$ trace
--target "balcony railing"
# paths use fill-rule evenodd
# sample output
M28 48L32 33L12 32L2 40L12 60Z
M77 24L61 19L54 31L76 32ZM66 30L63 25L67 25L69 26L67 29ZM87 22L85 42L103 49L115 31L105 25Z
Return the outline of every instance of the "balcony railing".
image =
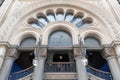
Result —
M34 67L32 67L34 66L30 67L24 70L18 72L12 73L10 75L8 79L9 80L17 80L26 76L32 73L33 73Z
M76 72L75 62L46 62L45 65L45 72Z
M92 74L103 79L108 80L113 80L111 73L98 70L90 66L87 66L87 72Z
M74 62L46 62L45 65L45 71L46 73L53 72L69 72L67 73L72 72L76 72L76 67ZM95 76L94 77L103 79L108 80L113 80L112 75L110 73L101 71L94 68L90 66L87 66L87 71L89 74L90 72L89 76L91 75L90 74L91 74ZM24 70L10 74L9 79L7 80L19 80L20 79L21 80L21 78L25 78L25 77L30 75L30 79L32 80L32 78L30 74L33 73L34 67L29 67L31 68L28 68ZM89 77L89 80L91 80L90 77Z

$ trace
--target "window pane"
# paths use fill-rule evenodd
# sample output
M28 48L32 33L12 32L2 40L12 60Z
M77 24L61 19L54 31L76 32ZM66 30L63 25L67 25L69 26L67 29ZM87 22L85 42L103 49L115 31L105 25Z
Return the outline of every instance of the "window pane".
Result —
M36 39L31 37L27 37L29 38L25 38L21 43L20 46L24 47L27 46L32 46L36 43Z
M49 45L50 46L72 46L72 39L70 35L66 32L62 31L57 31L53 33L52 33L49 38L49 43L48 41Z
M74 17L74 19L72 21L73 24L75 25L81 21L82 20L81 16L76 16L78 17Z
M46 25L48 24L47 19L44 17L39 17L38 20L39 21L43 24Z
M100 47L100 43L99 40L95 39L97 38L92 37L89 37L85 38L85 45L88 47Z
M56 19L59 20L63 20L64 18L64 14L61 12L60 12L56 14Z
M50 13L47 15L47 19L50 21L48 22L55 21L55 17L54 14Z
M73 13L67 13L65 16L65 21L71 21L73 17Z
M32 27L41 28L42 28L38 23L34 22L29 22L29 23Z

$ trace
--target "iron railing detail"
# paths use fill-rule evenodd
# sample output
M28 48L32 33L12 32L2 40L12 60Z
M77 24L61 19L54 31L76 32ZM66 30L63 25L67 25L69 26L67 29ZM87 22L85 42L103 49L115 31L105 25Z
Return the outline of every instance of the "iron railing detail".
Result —
M76 69L75 62L46 62L45 65L45 71L43 71L47 73L50 72L76 72ZM98 70L90 66L87 66L87 72L89 73L88 76L91 74L94 76L96 76L96 78L99 78L107 80L113 80L112 75L110 73ZM27 75L28 77L30 76L28 75L33 76L29 74L32 74L33 73L34 67L33 66L31 67L26 69L18 72L12 73L10 75L8 80L18 80L22 78L25 78ZM89 80L91 80L90 78Z
M24 77L32 73L33 73L34 67L32 67L34 66L30 67L24 70L18 72L12 73L11 73L8 79L9 80L16 80Z
M92 74L100 78L107 80L113 80L111 73L102 71L100 70L98 70L90 66L87 66L87 72Z
M45 72L76 72L76 69L75 62L46 62L45 65Z

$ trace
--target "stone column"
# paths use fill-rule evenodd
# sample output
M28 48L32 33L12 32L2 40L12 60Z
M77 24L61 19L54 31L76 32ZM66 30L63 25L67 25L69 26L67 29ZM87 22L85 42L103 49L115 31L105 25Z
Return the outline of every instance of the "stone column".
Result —
M38 57L37 62L37 64L34 69L34 78L33 76L34 79L32 80L43 80L44 76L43 78L44 74L43 76L44 70L45 58L46 57Z
M117 59L116 60L116 56L113 48L105 48L103 53L103 57L107 60L109 67L113 77L113 80L120 80L120 70Z
M44 74L43 76L44 72L44 68L46 56L47 50L46 48L41 48L39 52L39 49L37 54L36 52L36 59L35 57L36 63L38 65L35 66L34 71L33 80L43 80L44 78Z
M80 48L74 48L74 51L76 63L76 68L77 72L78 80L88 80L88 77L86 69L86 63L87 61L85 57L84 52L83 54Z
M8 80L9 75L11 71L12 66L14 61L17 57L17 50L15 49L8 49L6 56L4 60L4 62L0 72L0 80Z
M112 45L114 48L117 58L119 65L120 67L120 42L114 42Z
M6 43L0 43L0 71L4 60L4 58L6 53L7 47L8 49L8 44Z

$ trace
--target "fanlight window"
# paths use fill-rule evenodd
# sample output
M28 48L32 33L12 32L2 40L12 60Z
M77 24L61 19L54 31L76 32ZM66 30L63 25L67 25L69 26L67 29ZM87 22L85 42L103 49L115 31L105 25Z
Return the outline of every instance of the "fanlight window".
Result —
M4 0L0 0L0 6L3 4Z
M85 40L85 46L88 47L100 47L101 45L100 41L96 38L92 37L89 37L85 38L84 42Z
M36 39L32 37L30 37L23 39L23 40L20 45L22 47L26 47L35 45L36 41Z
M52 33L49 38L48 45L51 46L72 46L72 38L67 32L63 31L56 31Z
M90 25L93 21L93 19L89 17L87 17L85 18L83 13L81 12L75 14L71 11L72 12L69 11L65 13L65 12L61 10L62 11L57 11L56 13L52 11L48 10L48 12L46 12L46 15L42 13L37 14L37 19L34 19L34 21L30 20L29 22L28 20L28 24L29 24L34 27L41 28L42 28L48 24L48 23L56 21L65 21L69 22L73 24L77 27L79 28L83 27L87 27L90 26Z

